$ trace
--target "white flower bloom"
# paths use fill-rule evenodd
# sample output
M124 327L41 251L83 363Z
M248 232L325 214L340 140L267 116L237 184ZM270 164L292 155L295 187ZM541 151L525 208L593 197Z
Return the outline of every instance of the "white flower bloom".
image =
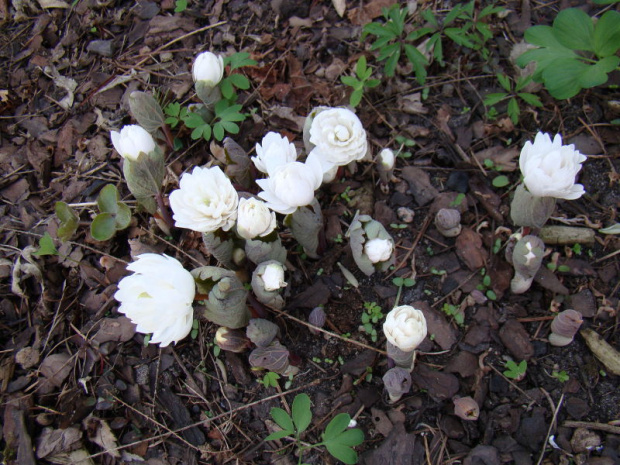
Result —
M115 149L122 157L131 160L136 160L141 153L147 154L153 151L156 146L154 139L145 129L138 125L127 125L122 128L120 132L115 131L111 131L111 139Z
M224 65L223 58L208 51L199 54L194 61L192 70L193 78L195 82L201 81L211 87L215 87L223 79Z
M388 239L375 238L368 241L364 246L364 252L368 257L372 263L376 263L381 262L388 260L391 256L393 251L393 242Z
M334 165L343 166L355 161L361 160L367 153L367 136L360 120L352 111L344 108L332 108L320 112L313 119L309 132L310 136L309 141L315 146L325 171Z
M170 204L174 214L173 216L176 226L200 232L212 232L221 228L226 231L233 227L237 217L238 195L228 177L217 166L209 168L195 167L191 174L185 172L180 181L180 188L170 193Z
M521 152L519 162L525 185L530 193L537 197L552 197L571 200L581 197L585 192L584 187L580 184L575 184L575 178L580 169L582 164L587 158L576 150L573 144L563 146L561 135L557 134L552 141L549 134L539 132L536 136L533 144L527 140Z
M417 348L427 335L427 327L424 315L420 310L408 305L404 305L394 308L387 314L386 319L383 325L383 330L388 341L402 351L409 352Z
M258 236L264 237L272 232L276 226L276 220L275 213L270 210L264 202L254 198L248 199L240 199L238 208L237 225L237 231L241 237L248 240L253 239Z
M332 182L336 177L338 172L339 166L335 165L332 166L332 167L326 170L323 174L322 183L325 184Z
M394 167L396 158L394 152L388 148L384 148L379 154L378 159L380 166L382 170L387 171L392 170Z
M256 156L251 158L258 170L266 174L270 174L274 169L280 165L296 161L297 157L297 153L294 144L290 143L288 139L275 132L268 132L263 138L261 144L256 144Z
M136 330L143 333L152 333L151 343L159 343L161 347L166 347L172 342L177 342L187 336L191 331L193 320L193 310L192 305L195 294L195 282L190 272L184 269L180 262L169 256L147 253L138 256L135 261L126 268L135 273L125 277L118 283L118 290L113 297L121 303L118 311L126 315L137 326Z
M323 171L319 161L311 152L305 163L293 162L281 165L275 168L266 179L260 179L255 182L264 190L257 195L265 201L270 209L283 214L293 213L299 207L309 205L314 198L314 191L320 187L323 176Z
M277 263L271 263L265 267L264 272L260 276L263 280L265 291L274 291L286 286L287 284L284 280L284 268L281 264Z

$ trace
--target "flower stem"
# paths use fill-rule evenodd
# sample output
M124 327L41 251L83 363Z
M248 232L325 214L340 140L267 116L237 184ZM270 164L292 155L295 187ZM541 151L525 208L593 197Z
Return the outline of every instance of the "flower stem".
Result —
M174 221L168 209L164 203L162 194L159 191L156 195L156 199L162 218L169 228L173 229L174 225Z

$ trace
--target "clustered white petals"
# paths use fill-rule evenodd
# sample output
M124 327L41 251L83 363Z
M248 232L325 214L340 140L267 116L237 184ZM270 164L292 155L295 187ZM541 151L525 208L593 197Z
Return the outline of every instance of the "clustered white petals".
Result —
M393 308L387 315L383 327L386 338L390 343L404 352L409 352L417 348L427 335L427 327L425 318L423 312L408 305L403 305Z
M239 199L236 191L228 177L217 166L212 168L195 167L192 173L185 173L180 179L180 188L170 193L170 202L176 226L200 232L212 232L222 228L225 232L233 227L236 222Z
M245 239L250 240L258 236L263 237L271 233L276 228L276 220L275 213L269 210L265 203L255 198L248 199L240 199L238 208L237 225L237 231L239 235Z
M263 138L261 144L256 144L256 156L251 158L257 169L266 174L273 172L275 168L284 164L296 161L297 157L297 153L294 144L290 143L288 139L275 132L268 132Z
M323 171L320 163L316 157L310 154L305 163L293 162L279 165L270 173L268 178L257 180L256 183L264 190L257 195L265 201L270 209L283 214L293 213L296 209L310 204L314 198L314 191L320 187L323 176Z
M195 82L203 82L211 87L215 87L223 78L224 64L222 56L219 56L207 51L199 54L195 59L192 70L193 78Z
M556 135L552 141L549 134L538 132L533 143L527 140L521 152L519 162L525 185L530 193L537 197L553 197L562 199L573 200L582 196L586 192L581 184L575 184L575 178L586 158L572 145L562 145L562 139L560 134Z
M323 166L325 171L334 166L343 166L355 161L360 161L367 153L367 136L360 120L352 111L345 108L331 108L318 113L313 120L309 132L310 136L309 140L315 147L312 152L317 154Z
M125 277L119 282L118 289L114 296L121 304L118 311L124 314L137 325L137 331L148 334L152 333L151 343L159 343L161 347L166 347L172 342L177 342L185 337L190 333L193 322L193 310L192 305L195 294L195 281L191 274L175 259L166 255L147 253L138 256L136 260L126 268L135 273Z
M264 287L266 291L274 291L283 288L288 284L284 280L284 268L281 264L277 263L271 263L265 267L264 272L260 276L263 281Z
M116 131L111 131L111 139L115 149L124 158L131 160L136 160L141 153L147 154L153 151L156 146L154 139L145 129L138 125L127 125L122 128L120 132Z
M372 263L376 263L386 261L391 257L393 250L393 242L388 239L374 238L365 243L364 248L364 252Z

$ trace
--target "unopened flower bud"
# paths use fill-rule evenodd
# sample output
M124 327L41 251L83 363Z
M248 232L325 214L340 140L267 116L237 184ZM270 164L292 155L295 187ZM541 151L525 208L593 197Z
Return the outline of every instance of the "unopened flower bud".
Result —
M253 273L251 283L253 291L260 303L282 309L284 305L284 300L281 295L281 291L287 284L284 280L284 265L275 260L270 260L259 264Z
M410 390L412 383L410 372L404 368L398 367L394 367L386 372L382 379L385 387L388 392L391 404L397 402L402 396Z
M378 162L377 167L380 179L381 188L384 192L388 191L389 182L392 178L395 165L396 158L394 153L390 148L385 148L379 153L377 161Z
M212 87L216 86L222 80L224 69L224 65L223 58L208 51L199 54L195 59L192 69L193 78L195 82L203 82L209 86Z
M232 329L224 327L220 327L216 332L215 337L215 342L221 349L237 353L242 352L250 346L250 341L242 330L236 329Z
M127 125L122 128L120 132L114 131L111 132L111 139L115 149L124 158L133 161L135 161L141 153L148 154L157 148L153 137L145 129L138 125Z
M515 275L511 282L511 291L516 294L520 294L526 292L530 287L536 274L540 268L544 252L544 243L538 236L528 235L519 240L514 248L512 256L512 261L515 271Z
M441 208L436 214L434 222L436 227L441 234L446 237L454 237L460 234L462 228L461 223L461 215L459 211L455 209Z
M558 314L551 323L551 333L549 336L549 343L555 346L562 347L570 344L573 340L576 333L579 329L583 321L581 313L572 309L568 309Z
M453 400L454 406L455 415L464 420L470 421L478 419L480 411L478 404L471 396L465 397L457 398Z
M393 242L389 239L374 238L365 243L364 248L364 252L368 257L372 263L383 262L389 260L392 254L393 250Z
M315 307L311 312L308 318L309 323L319 328L323 327L326 321L326 315L323 307ZM310 331L314 334L318 334L320 332L316 330L311 328L310 327Z

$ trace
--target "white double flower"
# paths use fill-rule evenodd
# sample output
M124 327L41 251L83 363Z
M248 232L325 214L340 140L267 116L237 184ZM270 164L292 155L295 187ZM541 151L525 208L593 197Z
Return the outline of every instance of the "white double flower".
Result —
M403 352L410 352L418 347L427 335L427 327L425 318L423 312L408 305L404 305L393 308L387 315L383 326L383 330L388 341Z
M560 134L556 135L552 142L550 134L539 132L535 138L534 143L527 141L522 149L519 161L520 169L524 177L524 183L530 193L537 197L550 197L571 200L581 197L585 192L583 185L575 183L575 178L587 157L576 150L573 144L567 145L562 145L562 138Z
M173 211L173 218L177 227L185 228L200 232L213 232L221 228L226 232L233 227L237 218L239 198L236 191L228 177L217 166L212 168L195 167L191 173L186 173L182 176L179 184L180 188L170 193L170 204Z
M136 330L145 334L153 333L149 343L159 343L161 347L165 347L186 337L191 331L193 322L193 310L192 305L195 295L195 282L190 272L184 269L180 262L169 256L147 253L138 256L136 260L126 268L135 273L125 277L119 282L118 289L114 296L121 304L118 311L124 314L137 326Z

